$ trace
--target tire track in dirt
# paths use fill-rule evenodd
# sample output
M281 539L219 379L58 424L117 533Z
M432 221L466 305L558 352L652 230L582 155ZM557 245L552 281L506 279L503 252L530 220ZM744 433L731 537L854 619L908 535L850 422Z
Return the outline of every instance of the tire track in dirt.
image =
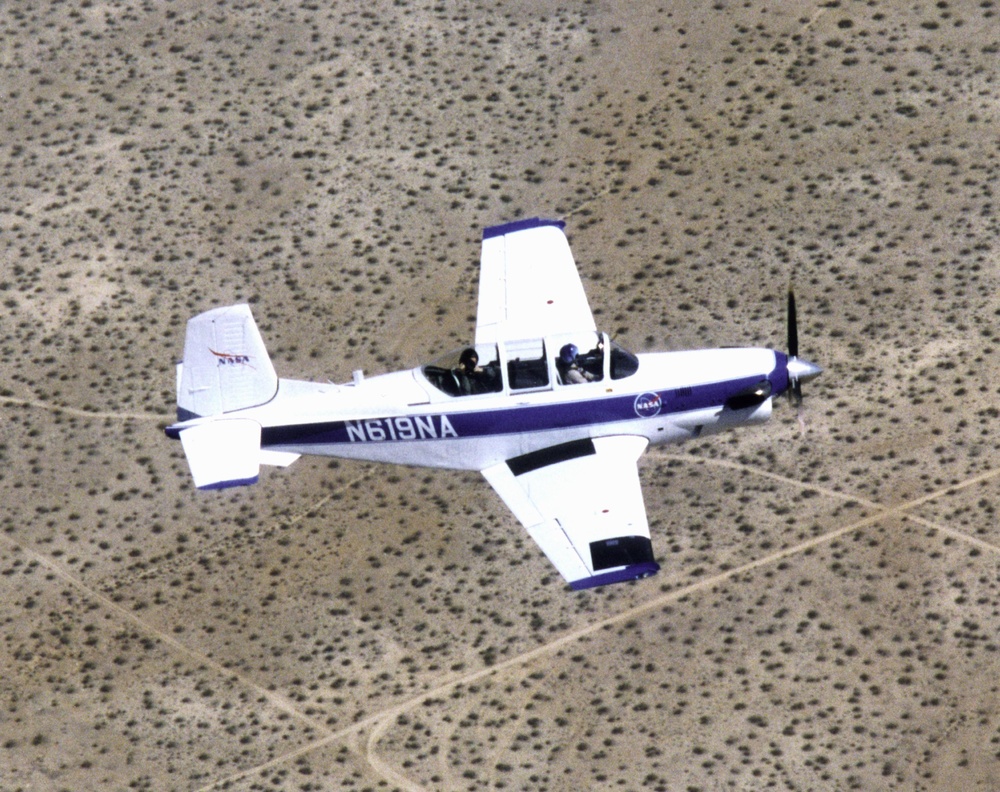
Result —
M132 624L177 654L185 656L196 665L211 669L222 678L233 680L253 691L277 709L293 717L315 732L328 736L332 732L325 724L310 717L299 710L291 700L226 667L210 657L186 645L171 635L117 603L112 599L73 575L62 565L44 555L0 535L0 541L7 545L14 554L23 554L61 580L76 589L85 597L98 604L123 622Z
M857 501L878 510L874 513L818 536L656 597L620 613L571 632L555 640L496 665L445 683L385 712L369 735L366 746L366 760L375 771L383 773L385 767L390 771L385 780L400 784L401 775L376 756L378 742L399 716L420 705L429 699L443 696L459 685L471 684L485 677L504 674L516 667L525 667L535 660L612 625L629 620L690 595L719 585L731 579L764 566L768 566L835 540L842 536L894 517L902 517L929 524L921 518L912 518L907 512L935 500L1000 476L1000 469L989 470L961 482L890 507L885 507L870 501L801 482L780 475L725 461L680 456L676 459L702 462L728 468L746 470L802 487L806 487L840 499ZM1000 548L951 530L933 526L963 540L988 547L992 552L1000 553ZM407 784L406 790L422 790L422 787Z
M908 512L937 499L1000 476L1000 470L989 470L958 483L893 506L888 507L865 498L727 460L678 454L660 453L659 458L744 472L797 487L811 489L827 497L843 501L854 501L875 512L839 528L734 568L663 594L620 613L565 634L557 639L497 664L446 680L419 695L362 719L335 732L301 712L289 699L245 677L235 675L240 684L252 689L276 708L301 721L322 737L274 759L203 787L199 792L207 792L273 766L277 766L370 728L365 745L364 759L376 774L407 792L425 792L425 788L401 773L378 755L378 744L399 717L426 701L487 677L501 676L609 626L630 619L684 597L715 586L737 576L791 557L888 518L902 517L990 553L1000 554L1000 547ZM4 540L14 551L23 553L124 620L134 624L176 652L231 679L233 672L117 604L109 597L79 580L57 563L32 550ZM114 411L92 411L13 397L0 397L0 403L85 417L129 421L167 421L168 415ZM291 525L321 508L338 492L362 481L372 473L370 468L335 492L330 493L287 521Z
M378 756L378 744L399 717L431 699L444 697L457 687L473 684L484 678L504 676L516 669L525 669L533 662L610 626L629 620L693 594L710 589L739 576L829 543L845 535L896 517L913 520L999 554L1000 548L908 514L913 509L981 483L1000 477L1000 468L986 471L963 481L889 507L847 493L839 492L729 461L689 456L661 455L682 461L749 472L799 487L812 489L831 498L856 501L876 511L847 524L810 539L657 596L622 612L572 631L552 641L491 666L443 680L437 685L407 700L361 719L355 723L299 749L201 788L198 792L210 792L252 774L284 763L370 728L365 745L364 759L374 772L408 792L426 792L424 787L401 773L391 763Z
M59 412L79 417L130 421L159 421L169 423L174 419L168 414L161 414L118 411L103 411L89 410L53 404L39 400L35 400L4 396L0 396L0 404L38 409L53 412Z
M98 603L122 621L132 624L177 654L185 656L196 665L211 669L223 678L233 680L251 690L277 709L295 718L315 733L329 737L333 732L325 724L305 714L288 698L238 673L191 647L115 602L111 597L74 576L62 565L42 554L0 535L0 540L15 554L23 554L94 602ZM123 420L162 421L165 417L160 415L112 412L93 412L53 405L42 402L0 396L0 402L10 404L87 417L107 418ZM321 508L340 492L361 482L370 475L371 468L366 468L364 472L280 524L292 525ZM277 530L273 525L268 531Z
M367 466L360 474L330 491L324 496L298 512L268 526L242 532L237 536L222 537L209 543L197 551L151 567L147 567L128 577L113 578L102 587L104 591L115 591L132 584L172 573L196 565L218 548L228 544L237 543L241 544L272 535L283 528L290 528L318 511L335 498L369 478L374 470L375 466Z

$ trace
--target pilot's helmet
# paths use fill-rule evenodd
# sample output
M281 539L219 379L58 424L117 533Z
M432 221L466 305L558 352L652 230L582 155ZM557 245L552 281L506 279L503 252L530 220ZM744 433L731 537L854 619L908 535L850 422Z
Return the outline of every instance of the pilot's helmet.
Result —
M478 361L478 355L474 348L467 348L462 353L459 361L461 366L470 371L476 368Z
M569 343L560 348L560 361L564 364L569 365L575 362L578 352L578 348L575 344Z

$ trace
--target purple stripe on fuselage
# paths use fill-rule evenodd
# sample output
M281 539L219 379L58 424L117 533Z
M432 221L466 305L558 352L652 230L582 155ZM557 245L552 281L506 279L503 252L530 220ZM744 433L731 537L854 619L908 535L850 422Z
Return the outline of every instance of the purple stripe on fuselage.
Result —
M261 437L261 447L345 444L364 442L404 442L418 440L472 438L563 429L640 419L636 412L636 392L628 395L553 404L529 405L479 411L451 412L405 416L381 416L351 421L336 421L263 427ZM732 395L761 382L761 375L685 388L657 391L662 403L659 416L665 417L675 413L720 406ZM771 374L782 383L772 383L776 393L787 386L787 374L781 365ZM459 396L454 402L456 406L464 403Z

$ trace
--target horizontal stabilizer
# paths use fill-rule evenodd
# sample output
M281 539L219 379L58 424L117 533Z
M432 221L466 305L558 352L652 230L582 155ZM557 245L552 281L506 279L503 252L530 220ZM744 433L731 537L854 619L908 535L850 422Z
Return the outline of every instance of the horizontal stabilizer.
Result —
M280 467L288 467L302 455L291 452L271 451L263 448L260 452L259 464Z
M180 438L196 487L200 489L219 489L256 483L259 475L261 426L257 422L243 419L223 419L192 426L181 431Z

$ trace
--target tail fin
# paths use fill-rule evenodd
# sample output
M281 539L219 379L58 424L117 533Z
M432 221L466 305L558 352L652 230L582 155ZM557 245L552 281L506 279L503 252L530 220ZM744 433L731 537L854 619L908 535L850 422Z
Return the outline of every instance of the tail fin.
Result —
M276 396L278 379L248 305L240 304L211 310L188 320L182 365L178 366L177 389L177 411L179 420L217 415L264 404Z

